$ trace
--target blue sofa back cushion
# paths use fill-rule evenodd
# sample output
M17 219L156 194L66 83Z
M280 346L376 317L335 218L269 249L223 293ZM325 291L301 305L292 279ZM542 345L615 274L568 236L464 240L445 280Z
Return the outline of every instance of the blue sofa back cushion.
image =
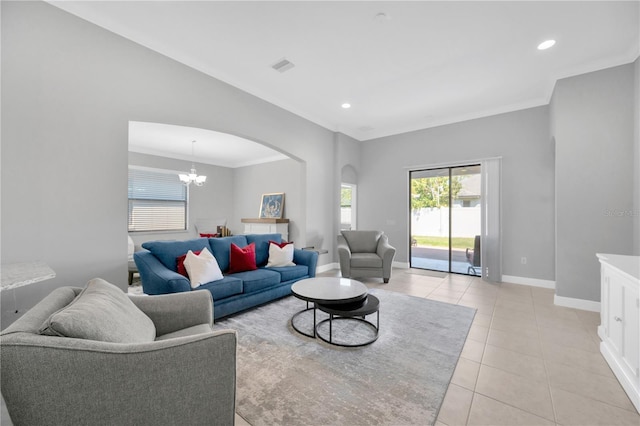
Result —
M243 284L242 280L230 276L226 276L221 280L215 281L201 285L196 289L199 290L203 289L210 291L214 300L218 300L235 295L243 293Z
M229 270L230 260L230 250L231 242L242 248L248 245L247 238L243 235L239 235L237 236L233 236L218 238L210 238L209 241L211 252L215 257L222 272Z
M274 234L250 234L246 236L248 244L255 243L256 255L256 265L259 267L266 265L268 261L269 251L269 241L271 240L281 244L282 241L281 234L278 233Z
M173 271L177 271L177 258L182 255L186 254L189 250L196 251L202 250L204 247L210 248L209 240L206 238L199 238L190 240L180 241L170 240L172 241L150 241L142 244L142 248L149 250L153 255L161 261L164 266Z

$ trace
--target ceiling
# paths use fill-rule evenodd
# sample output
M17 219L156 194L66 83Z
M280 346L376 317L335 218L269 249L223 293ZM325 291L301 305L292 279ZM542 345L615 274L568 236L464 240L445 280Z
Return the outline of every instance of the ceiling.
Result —
M544 1L448 2L428 1L316 1L226 1L83 1L53 1L54 5L334 131L338 131L362 141L384 136L531 107L548 104L556 79L632 62L639 56L640 2ZM285 58L296 66L284 72L275 71L271 66ZM547 38L558 41L550 50L538 51L536 46ZM348 110L340 107L345 102L352 104Z
M156 123L129 121L129 151L192 161L226 167L235 168L281 160L290 158L268 147L240 137L225 133L197 128Z

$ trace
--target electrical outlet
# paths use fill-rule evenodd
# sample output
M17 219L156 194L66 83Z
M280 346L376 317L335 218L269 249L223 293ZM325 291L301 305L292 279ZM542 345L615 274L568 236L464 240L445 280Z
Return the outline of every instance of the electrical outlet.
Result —
M521 257L521 264L527 264L527 258L525 257Z

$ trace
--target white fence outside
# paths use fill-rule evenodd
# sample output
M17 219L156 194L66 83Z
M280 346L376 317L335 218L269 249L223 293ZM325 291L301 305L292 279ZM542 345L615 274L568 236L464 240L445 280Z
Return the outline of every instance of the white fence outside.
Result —
M411 223L411 232L413 236L448 236L449 228L449 213L450 209L447 207L439 208L425 208L412 212ZM480 206L472 207L464 207L454 206L452 210L452 237L473 237L480 234L481 230L481 213Z

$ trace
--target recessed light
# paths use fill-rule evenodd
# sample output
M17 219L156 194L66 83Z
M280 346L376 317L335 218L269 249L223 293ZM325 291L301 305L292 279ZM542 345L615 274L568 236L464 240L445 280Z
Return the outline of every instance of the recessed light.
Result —
M349 103L344 103L340 106L344 109L347 109L351 107L351 104Z
M537 48L539 49L537 50L545 50L555 45L556 41L552 39L549 39L539 44Z

